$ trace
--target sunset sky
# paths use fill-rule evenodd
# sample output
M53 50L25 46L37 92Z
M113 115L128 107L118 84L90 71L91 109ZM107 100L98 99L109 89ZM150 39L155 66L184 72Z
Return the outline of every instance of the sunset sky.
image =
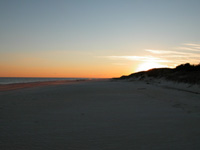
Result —
M200 0L0 0L0 77L100 77L117 77L153 67L173 67L182 63L187 63L196 64L200 63Z

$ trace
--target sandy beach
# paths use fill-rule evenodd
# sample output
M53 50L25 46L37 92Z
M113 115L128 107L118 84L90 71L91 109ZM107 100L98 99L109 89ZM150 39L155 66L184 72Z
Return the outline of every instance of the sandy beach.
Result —
M1 90L0 95L0 149L3 150L92 150L200 150L200 94L194 92L156 85L138 81L133 82L117 81L112 81L106 80L104 81L76 82L76 84L69 83L65 84L48 84L44 86L31 86L29 82L29 87Z

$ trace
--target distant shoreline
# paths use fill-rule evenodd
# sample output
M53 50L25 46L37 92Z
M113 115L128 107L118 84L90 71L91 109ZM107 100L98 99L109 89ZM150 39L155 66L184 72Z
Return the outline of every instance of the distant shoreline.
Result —
M101 81L108 80L106 79L78 79L76 80L66 80L50 81L43 81L37 82L21 83L5 84L0 84L0 92L7 91L16 90L18 89L29 88L43 86L56 85L69 84L73 84L87 82Z
M28 83L37 82L52 81L63 81L67 80L71 81L80 80L85 80L96 79L94 78L70 78L72 77L68 78L64 78L50 77L0 77L0 85L3 84L7 84L22 83Z

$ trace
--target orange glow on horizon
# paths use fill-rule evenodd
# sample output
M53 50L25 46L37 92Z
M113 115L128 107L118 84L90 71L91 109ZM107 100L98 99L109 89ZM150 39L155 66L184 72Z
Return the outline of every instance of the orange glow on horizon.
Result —
M0 69L4 71L2 72L0 72L0 77L49 77L68 78L107 78L118 77L124 74L125 71L117 67L109 66L105 67L101 66L95 67L97 66L85 67L60 67L35 67L7 65L0 65Z

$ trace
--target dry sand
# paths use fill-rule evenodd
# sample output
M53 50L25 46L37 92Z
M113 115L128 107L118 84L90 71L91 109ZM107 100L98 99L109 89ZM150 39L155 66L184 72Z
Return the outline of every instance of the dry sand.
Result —
M200 150L200 94L148 84L144 82L126 82L94 81L92 82L81 82L77 84L65 84L46 86L40 86L0 92L0 149L3 150Z

